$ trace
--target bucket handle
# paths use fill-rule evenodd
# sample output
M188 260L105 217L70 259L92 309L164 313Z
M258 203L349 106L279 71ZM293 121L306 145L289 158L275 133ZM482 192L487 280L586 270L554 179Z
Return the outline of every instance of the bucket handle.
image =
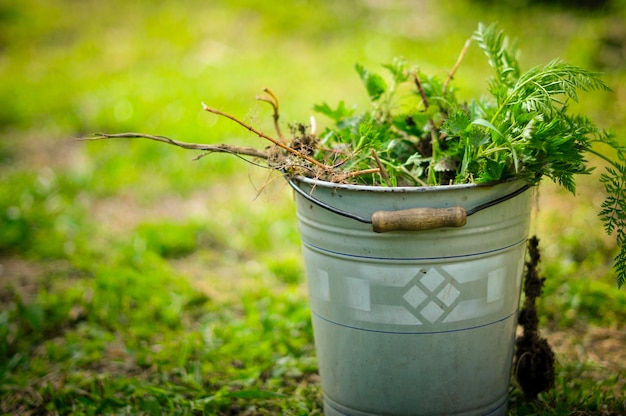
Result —
M468 210L461 206L457 206L442 208L412 208L403 210L391 211L380 210L373 213L371 218L366 218L353 213L336 208L319 200L303 190L293 182L292 178L285 175L287 181L294 191L309 201L333 213L367 224L372 224L373 232L382 233L392 231L418 231L429 230L446 227L461 227L465 225L468 217L479 211L498 204L519 195L531 187L527 184L508 194L477 206Z

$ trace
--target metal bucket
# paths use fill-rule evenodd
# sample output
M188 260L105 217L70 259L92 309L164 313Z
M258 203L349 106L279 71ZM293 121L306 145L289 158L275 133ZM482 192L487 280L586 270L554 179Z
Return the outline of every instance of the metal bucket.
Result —
M422 188L393 188L340 185L304 178L288 179L296 191L297 212L305 263L316 347L326 415L504 415L506 411L525 251L530 217L532 191L518 181L487 185L460 185ZM437 218L429 222L429 215Z

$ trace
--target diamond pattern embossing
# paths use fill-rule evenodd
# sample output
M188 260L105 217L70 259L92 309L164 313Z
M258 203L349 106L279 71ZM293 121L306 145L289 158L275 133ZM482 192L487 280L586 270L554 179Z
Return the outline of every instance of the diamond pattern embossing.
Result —
M421 311L421 315L425 318L432 323L442 316L445 311L440 307L433 302L429 302Z
M406 285L403 297L406 303L405 307L417 318L422 322L426 321L431 323L435 323L444 319L454 308L458 303L461 293L458 286L459 284L451 275L441 268L437 267L421 269L413 279Z
M460 295L460 291L454 286L450 282L438 293L437 297L445 306L450 307L456 300Z
M434 292L439 285L444 282L445 278L438 273L436 269L429 269L426 273L422 272L424 275L420 281L430 292Z
M403 297L413 308L417 308L428 296L422 292L415 284L405 293Z

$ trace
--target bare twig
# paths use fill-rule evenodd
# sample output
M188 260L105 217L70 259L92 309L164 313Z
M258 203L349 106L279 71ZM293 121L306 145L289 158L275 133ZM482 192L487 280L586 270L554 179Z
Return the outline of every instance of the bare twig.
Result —
M275 94L268 88L264 88L264 92L269 95L269 97L259 96L256 97L257 100L266 102L273 106L273 114L274 126L278 136L282 141L283 137L279 123L279 105L278 100Z
M383 179L388 186L392 186L388 172L383 165L374 149L371 149L371 153L378 167L379 167L380 173Z
M428 112L429 108L429 105L427 97L420 80L418 73L414 71L413 76L414 82L417 88L423 103L425 111ZM429 117L428 121L430 129L431 142L433 146L433 149L438 149L438 140L436 132L436 127L431 117Z
M109 134L99 133L91 137L80 138L79 140L86 141L120 138L142 138L166 143L186 149L203 151L207 153L226 153L238 155L252 156L258 158L267 159L268 155L262 150L246 147L242 147L225 144L213 145L184 142L176 140L163 136L159 136L136 133L129 133Z
M445 82L443 86L442 95L445 95L449 84L453 78L455 74L463 60L471 44L471 37L465 42L464 46L459 55Z
M421 81L417 72L413 72L412 74L414 81L415 84L422 101L425 111L428 111L429 107L429 103L425 92L421 83Z
M229 119L240 125L260 137L270 141L277 146L298 157L307 161L325 171L331 170L332 168L299 151L298 151L279 141L265 134L246 123L231 115L210 107L203 103L202 105L204 110Z
M362 175L376 173L380 173L380 169L378 168L372 168L370 169L361 170L359 171L347 172L343 174L335 176L333 182L339 182L339 183L351 178Z

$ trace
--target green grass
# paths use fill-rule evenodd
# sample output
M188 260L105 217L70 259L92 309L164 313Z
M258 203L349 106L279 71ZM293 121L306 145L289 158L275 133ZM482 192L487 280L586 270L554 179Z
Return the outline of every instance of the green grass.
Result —
M485 7L482 2L456 0L452 2L286 2L277 8L270 2L245 1L131 2L10 0L0 4L0 198L0 414L104 414L321 415L321 394L292 197L280 177L223 154L192 161L195 154L163 145L133 141L78 143L72 139L93 132L139 131L199 142L266 146L226 121L201 111L201 102L233 113L268 131L272 129L270 109L253 99L266 86L279 95L283 122L307 121L314 103L344 99L349 106L367 100L354 70L355 61L371 68L398 55L445 74L478 21L498 20L507 32L522 38L522 64L526 67L560 56L573 63L606 71L606 79L616 92L584 101L585 109L626 138L623 116L625 67L598 67L599 38L613 22L611 16L536 7L515 9ZM616 288L610 267L615 242L604 237L595 213L603 192L591 181L583 180L577 200L548 186L541 187L542 208L536 213L531 231L539 235L544 256L542 270L547 277L541 324L557 351L557 385L533 404L526 402L512 382L510 415L561 415L622 414L625 410L626 294ZM469 54L456 79L466 95L486 89L471 79L486 72L478 52Z

